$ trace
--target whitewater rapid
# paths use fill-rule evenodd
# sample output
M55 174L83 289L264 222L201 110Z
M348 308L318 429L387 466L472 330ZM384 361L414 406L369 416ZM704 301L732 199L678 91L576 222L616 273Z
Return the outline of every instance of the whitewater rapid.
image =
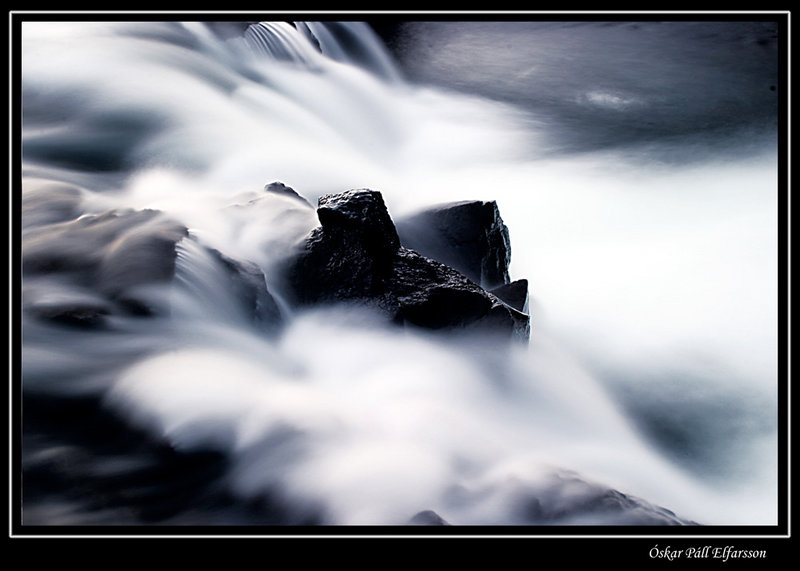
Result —
M167 441L178 450L216 450L230 460L222 484L243 499L276 489L297 506L323 506L335 524L402 524L419 511L432 509L454 525L524 523L514 503L525 493L570 504L565 473L631 494L703 525L775 524L777 516L777 238L778 170L774 149L737 161L714 155L690 165L640 161L615 150L563 155L550 153L541 117L509 103L406 81L366 24L272 23L228 36L200 23L25 22L22 27L23 192L54 180L78 188L84 216L114 209L158 209L187 227L192 240L261 267L272 292L281 292L274 274L290 248L318 224L315 212L289 197L263 195L264 184L281 180L314 205L320 195L359 187L379 190L394 218L446 200L496 200L511 237L511 276L531 283L531 341L527 347L472 346L418 332L388 328L367 314L343 309L294 311L281 303L286 329L278 338L260 334L238 310L191 241L180 243L175 283L165 291L173 312L149 321L119 318L117 334L66 332L23 319L23 391L50 394L90 391L120 418ZM617 100L588 98L603 107ZM62 284L47 283L54 296Z

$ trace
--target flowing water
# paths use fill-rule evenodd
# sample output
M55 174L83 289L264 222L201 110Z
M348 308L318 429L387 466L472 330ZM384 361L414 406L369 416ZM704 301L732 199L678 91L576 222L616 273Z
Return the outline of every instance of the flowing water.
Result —
M145 318L113 314L106 329L61 327L22 314L22 392L33 403L90 398L117 420L180 452L212 452L225 460L212 480L236 505L270 494L287 504L295 520L313 512L332 524L401 524L420 511L433 510L452 524L525 524L533 521L518 509L521 496L561 504L566 514L581 496L564 481L605 485L705 525L775 524L777 516L778 191L775 28L766 23L415 23L395 34L392 55L365 23L274 22L251 25L163 22L29 22L22 24L23 256L58 242L61 259L81 259L106 246L101 236L55 238L59 222L109 211L157 209L186 227L172 284L152 294L171 308L167 316ZM299 201L261 190L273 180L288 184L312 204L322 195L359 187L381 191L393 218L439 202L471 199L496 200L512 239L511 277L530 280L531 338L529 345L509 347L397 329L350 308L295 311L280 298L278 266L294 243L318 224L315 213ZM240 310L213 257L200 244L262 268L283 316L284 330L266 335ZM79 490L57 489L23 495L26 524L131 523L131 511L97 509ZM58 424L24 434L23 468L73 448ZM261 523L247 511L198 504L162 520L167 523ZM82 467L97 481L129 472L142 455L88 449ZM22 300L76 297L75 284L56 272L47 279L23 277ZM616 523L615 516L593 513L556 523ZM101 303L91 288L81 288L80 299Z

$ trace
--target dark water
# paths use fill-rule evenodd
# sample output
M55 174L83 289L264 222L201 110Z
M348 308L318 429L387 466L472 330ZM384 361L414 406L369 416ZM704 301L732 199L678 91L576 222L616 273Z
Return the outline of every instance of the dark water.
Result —
M615 509L597 509L597 490L615 489L702 524L768 524L776 522L778 114L779 83L776 26L760 22L683 23L415 22L393 28L387 51L364 24L276 23L254 29L175 22L113 23L24 22L22 32L22 277L23 511L25 524L399 524L428 509L454 524L618 524L628 497L611 496ZM280 293L277 267L292 246L317 224L316 214L294 199L263 194L262 187L282 180L313 204L321 194L365 187L381 191L393 217L449 200L496 200L512 239L511 277L531 281L532 340L528 348L473 344L389 328L352 309L294 312L279 302L286 328L277 336L255 329L205 247L262 269L271 292ZM174 221L189 231L179 243L174 281L136 294L168 312L147 317L122 310L109 295L159 265L159 238L174 232ZM64 301L85 309L80 326L41 318ZM152 240L153 247L122 257L132 240Z
M710 153L723 151L748 154L774 148L778 119L778 27L776 22L669 22L575 22L409 22L392 29L389 38L409 79L467 92L522 106L534 113L538 126L547 132L546 144L554 152L584 152L611 149L674 160L703 160Z

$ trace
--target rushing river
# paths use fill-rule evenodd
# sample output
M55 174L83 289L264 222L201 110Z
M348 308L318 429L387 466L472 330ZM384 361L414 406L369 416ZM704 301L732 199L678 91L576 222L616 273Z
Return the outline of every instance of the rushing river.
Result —
M64 403L95 403L108 416L182 453L211 453L220 459L206 485L229 503L195 502L150 521L193 524L262 523L253 498L278 497L291 524L320 513L322 524L403 524L419 511L432 510L452 524L537 524L519 505L527 497L570 515L591 482L668 509L684 520L715 526L777 523L778 332L778 27L769 22L414 22L383 29L388 45L365 23L268 22L251 26L192 22L27 22L22 23L22 260L51 253L65 264L114 253L101 233L63 231L64 225L105 213L158 210L187 228L192 240L179 241L175 280L154 295L171 309L166 315L147 317L112 312L103 328L70 328L22 313L22 395L24 470L61 465L56 483L23 477L23 520L29 524L137 523L137 492L120 499L116 483L158 461L135 447L94 442L91 412L56 413ZM357 188L378 189L395 219L441 201L496 200L511 238L511 277L530 280L531 340L526 346L496 346L389 327L350 307L300 311L283 304L277 272L290 247L319 223L313 210L290 198L264 195L263 186L281 180L314 205L321 195ZM198 244L259 267L277 300L285 325L277 335L255 330ZM64 272L22 273L22 306L66 298L101 303L96 291ZM551 522L613 524L618 513L581 512ZM173 489L167 475L146 485Z

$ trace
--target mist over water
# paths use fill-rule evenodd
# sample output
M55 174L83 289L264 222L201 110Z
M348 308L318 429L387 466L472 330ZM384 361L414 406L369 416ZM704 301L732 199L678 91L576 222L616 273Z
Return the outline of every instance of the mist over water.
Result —
M22 27L23 147L23 255L45 253L58 242L62 261L113 256L98 228L95 243L74 243L65 224L105 212L154 209L185 226L172 284L146 293L170 314L146 318L111 315L106 330L61 329L23 313L23 393L36 396L91 395L116 417L183 452L214 451L227 459L218 485L243 501L276 491L297 513L335 524L403 524L420 511L433 510L452 524L526 524L537 513L569 513L595 484L620 490L700 524L775 524L777 516L778 192L775 31L767 25L678 23L605 26L599 23L417 23L401 29L393 44L399 67L365 24L303 23L220 29L200 23L24 23ZM530 282L531 342L525 348L390 327L363 309L341 307L296 311L283 304L279 264L318 222L315 211L299 200L261 190L273 180L289 185L313 205L322 194L360 188L379 190L394 219L434 204L459 200L496 200L511 237L511 278ZM219 262L203 246L259 266L278 301L286 329L268 334L255 326L222 278ZM22 279L23 306L66 298L95 306L102 301L85 286L61 275ZM117 513L91 515L86 505L49 496L28 505L30 523L113 523ZM196 509L167 523L241 523L241 513ZM36 434L27 439L22 462L35 462L63 445ZM614 514L578 514L555 523L618 524Z

